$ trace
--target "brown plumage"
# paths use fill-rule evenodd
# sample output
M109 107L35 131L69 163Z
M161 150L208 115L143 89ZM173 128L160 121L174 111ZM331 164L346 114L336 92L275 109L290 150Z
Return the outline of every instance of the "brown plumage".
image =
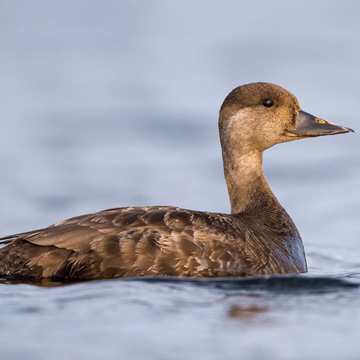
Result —
M165 206L115 208L69 219L43 229L6 237L1 239L3 246L0 250L0 276L40 278L49 277L61 279L89 279L149 275L164 275L204 277L245 276L298 273L306 271L306 263L302 240L290 217L277 201L265 179L262 168L262 151L275 144L304 137L347 132L352 130L332 124L326 131L316 121L308 135L302 128L303 118L309 121L311 115L301 112L299 104L294 96L279 86L265 83L255 83L239 87L232 91L225 100L220 110L219 125L224 164L224 169L231 205L231 214L208 213Z

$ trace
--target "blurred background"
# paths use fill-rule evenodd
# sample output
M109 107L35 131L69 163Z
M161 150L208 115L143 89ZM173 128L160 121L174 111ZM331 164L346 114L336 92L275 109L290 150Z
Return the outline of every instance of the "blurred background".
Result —
M358 240L360 233L359 187L360 169L358 131L360 87L360 3L356 1L275 1L153 0L96 0L49 1L1 0L0 5L0 199L0 231L3 236L46 226L69 217L113 207L133 205L174 205L190 209L229 212L228 196L223 176L217 125L218 110L225 96L237 85L259 81L272 82L284 87L296 95L304 111L354 129L358 133L313 139L279 145L267 151L264 158L266 175L275 194L294 220L302 235L308 257L310 274L350 273L360 268Z

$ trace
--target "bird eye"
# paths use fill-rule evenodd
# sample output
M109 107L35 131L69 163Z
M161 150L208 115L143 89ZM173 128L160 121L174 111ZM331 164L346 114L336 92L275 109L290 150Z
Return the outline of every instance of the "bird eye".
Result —
M274 105L273 101L271 99L267 98L263 100L263 105L266 107L270 107Z

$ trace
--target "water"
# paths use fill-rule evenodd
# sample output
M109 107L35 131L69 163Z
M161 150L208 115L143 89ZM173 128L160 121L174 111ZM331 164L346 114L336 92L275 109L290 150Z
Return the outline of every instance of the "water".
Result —
M0 110L1 114L0 153L0 232L4 235L42 227L72 216L112 207L131 205L175 205L192 209L227 212L229 208L223 176L217 129L217 112L224 97L234 86L253 81L269 81L284 86L297 96L304 110L357 130L360 71L358 2L318 1L287 2L213 1L100 1L77 0L70 2L37 0L0 2ZM359 334L360 252L359 248L360 216L358 186L360 178L359 142L356 133L279 145L265 153L265 171L275 194L294 220L302 235L308 259L309 275L253 279L181 280L172 278L115 280L62 284L52 282L28 283L0 282L0 357L8 359L63 359L67 358L92 359L276 359L358 359L360 355Z
M248 359L297 359L322 357L326 352L329 359L339 358L354 359L359 355L358 328L359 306L359 277L338 277L286 276L244 280L231 279L209 280L180 280L172 278L144 279L122 279L88 282L56 287L44 287L24 284L12 285L2 284L0 314L3 331L0 343L5 359L21 358L26 354L26 359L46 359L50 354L56 358L77 357L91 359L103 358L112 359L181 359L185 358L198 359L236 359L243 356Z

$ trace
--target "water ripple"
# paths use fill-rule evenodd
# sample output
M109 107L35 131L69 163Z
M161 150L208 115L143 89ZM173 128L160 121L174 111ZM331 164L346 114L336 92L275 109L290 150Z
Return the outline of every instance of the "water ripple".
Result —
M242 290L278 292L310 292L317 293L360 288L360 283L359 274L349 274L316 276L307 274L305 275L278 275L248 278L181 278L169 276L139 277L120 278L120 279L68 282L53 281L49 279L34 280L24 279L11 280L7 279L0 279L0 284L25 284L46 287L57 287L62 286L88 283L89 284L111 282L134 282L155 283L164 285L167 284L172 286L191 285L199 287L211 288L227 290Z

